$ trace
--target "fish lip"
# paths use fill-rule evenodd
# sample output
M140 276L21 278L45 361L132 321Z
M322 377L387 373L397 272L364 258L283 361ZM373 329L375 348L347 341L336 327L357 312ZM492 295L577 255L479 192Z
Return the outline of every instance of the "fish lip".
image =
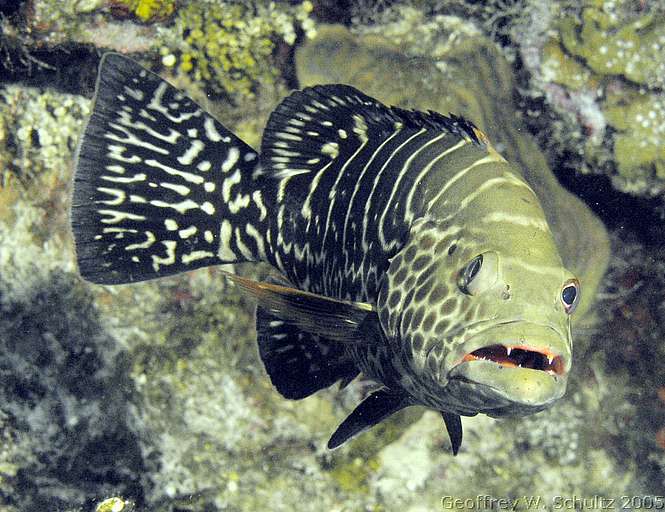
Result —
M552 326L519 320L512 320L504 322L499 322L475 334L450 353L446 359L446 363L448 378L455 378L456 368L463 364L472 364L476 361L488 361L505 370L518 369L545 373L560 378L566 377L570 370L571 363L570 350L566 341L567 337ZM506 331L516 324L521 324L520 331L528 335L522 334L518 337L540 340L538 344L527 341L516 341L517 337L514 332ZM526 360L523 356L530 356L531 362L535 360L535 364L519 366L520 359ZM514 354L521 357L507 357L510 350L510 356ZM528 354L514 353L515 349Z
M483 388L484 404L477 410L493 417L520 414L532 414L548 407L564 395L567 385L567 375L561 376L527 368L515 368L503 367L488 360L482 360L477 363L469 362L463 362L452 369L449 375L449 384L453 383L466 389L466 394ZM506 386L506 381L510 381L510 385Z

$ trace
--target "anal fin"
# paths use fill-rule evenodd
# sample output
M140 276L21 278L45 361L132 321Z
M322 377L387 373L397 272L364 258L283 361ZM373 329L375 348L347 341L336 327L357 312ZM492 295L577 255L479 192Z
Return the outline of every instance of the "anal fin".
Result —
M347 353L344 345L321 336L303 331L296 325L279 317L259 306L256 312L256 324L259 352L267 372L273 384L281 395L290 399L302 399L341 380L346 383L356 377L359 372L351 357Z

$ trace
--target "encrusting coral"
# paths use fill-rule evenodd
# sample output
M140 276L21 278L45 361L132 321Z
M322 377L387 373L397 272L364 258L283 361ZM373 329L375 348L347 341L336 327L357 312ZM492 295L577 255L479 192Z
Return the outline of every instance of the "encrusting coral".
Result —
M642 196L657 196L665 190L665 95L663 91L665 71L665 13L662 4L645 2L643 7L625 0L587 0L574 9L566 8L554 3L546 12L550 21L540 48L523 46L522 53L539 57L524 60L533 75L533 89L542 91L550 104L561 116L566 126L558 130L570 150L581 155L585 164L579 169L583 172L603 172L609 174L615 187L622 191Z
M296 42L296 28L300 25L309 37L315 33L314 25L309 16L313 7L311 2L306 1L294 6L259 2L254 5L211 2L197 2L186 5L178 10L174 27L163 31L162 62L168 67L175 67L179 72L190 75L195 81L205 83L212 92L233 98L237 96L253 96L259 86L268 86L274 83L280 73L274 61L277 46L281 43L291 46Z

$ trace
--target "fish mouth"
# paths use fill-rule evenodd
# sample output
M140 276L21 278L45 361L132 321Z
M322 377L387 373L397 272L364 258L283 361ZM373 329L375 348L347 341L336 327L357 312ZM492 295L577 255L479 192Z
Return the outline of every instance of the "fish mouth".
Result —
M495 416L532 413L547 407L565 393L568 374L570 370L571 355L569 335L552 326L519 320L499 323L474 334L449 353L444 362L450 392L463 398L464 403L476 411Z
M491 361L503 367L512 368L525 368L534 370L543 371L552 375L563 376L565 373L565 366L563 358L545 349L532 348L522 345L512 345L495 344L482 347L464 355L461 362L486 361Z

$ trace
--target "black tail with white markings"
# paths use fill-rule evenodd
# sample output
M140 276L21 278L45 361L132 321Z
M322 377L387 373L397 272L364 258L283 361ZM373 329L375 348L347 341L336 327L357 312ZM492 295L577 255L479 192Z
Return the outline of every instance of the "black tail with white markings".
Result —
M224 127L181 92L128 58L112 53L104 56L100 65L94 108L79 147L72 204L72 225L80 271L83 277L96 283L113 284L145 280L219 263L262 260L266 255L267 212L259 190L255 189L252 174L258 162L257 153Z

